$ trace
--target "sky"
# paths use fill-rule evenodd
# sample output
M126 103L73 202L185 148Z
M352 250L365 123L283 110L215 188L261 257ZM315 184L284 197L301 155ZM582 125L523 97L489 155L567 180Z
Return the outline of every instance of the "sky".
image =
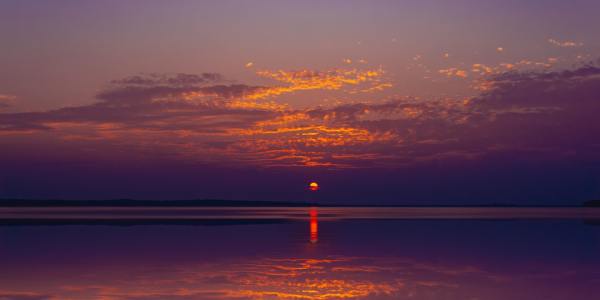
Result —
M201 198L380 204L477 204L572 205L600 197L600 121L600 38L597 34L599 2L594 0L466 1L6 1L0 3L0 198L135 199L194 199ZM318 193L307 190L309 181L320 182Z

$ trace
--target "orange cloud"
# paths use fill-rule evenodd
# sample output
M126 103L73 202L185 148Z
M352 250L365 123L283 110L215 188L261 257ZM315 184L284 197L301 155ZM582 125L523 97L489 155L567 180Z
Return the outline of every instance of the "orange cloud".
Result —
M468 74L466 70L464 70L456 68L451 68L447 69L442 69L438 71L441 74L443 74L447 76L448 77L457 77L464 78L468 77Z
M257 75L275 80L279 82L287 84L287 86L264 87L245 97L252 99L260 99L303 90L338 90L348 85L371 84L377 84L384 73L382 69L370 70L346 69L337 69L329 71L312 71L308 70L292 71L286 71L282 70L274 71L263 70L257 72Z

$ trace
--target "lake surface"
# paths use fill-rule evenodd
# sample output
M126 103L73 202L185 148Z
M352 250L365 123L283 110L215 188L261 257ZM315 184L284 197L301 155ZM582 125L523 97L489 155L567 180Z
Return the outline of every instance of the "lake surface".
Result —
M594 299L600 292L600 210L593 208L294 208L270 207L266 208L0 208L0 299L31 300L35 299L172 300L205 299L513 299Z

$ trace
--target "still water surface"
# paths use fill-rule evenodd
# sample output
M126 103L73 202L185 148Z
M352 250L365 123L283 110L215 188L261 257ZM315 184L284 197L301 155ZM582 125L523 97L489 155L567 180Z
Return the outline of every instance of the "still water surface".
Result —
M577 299L595 299L600 293L600 240L599 211L595 209L567 208L155 208L1 208L0 214L0 299L31 300L35 299L172 300L205 299Z

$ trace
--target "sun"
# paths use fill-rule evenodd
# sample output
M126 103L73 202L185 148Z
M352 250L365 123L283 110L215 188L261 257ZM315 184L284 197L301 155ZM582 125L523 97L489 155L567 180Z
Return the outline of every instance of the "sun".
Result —
M320 190L318 189L320 188L318 183L314 181L312 181L311 183L310 181L308 188L309 186L309 190L314 191Z

